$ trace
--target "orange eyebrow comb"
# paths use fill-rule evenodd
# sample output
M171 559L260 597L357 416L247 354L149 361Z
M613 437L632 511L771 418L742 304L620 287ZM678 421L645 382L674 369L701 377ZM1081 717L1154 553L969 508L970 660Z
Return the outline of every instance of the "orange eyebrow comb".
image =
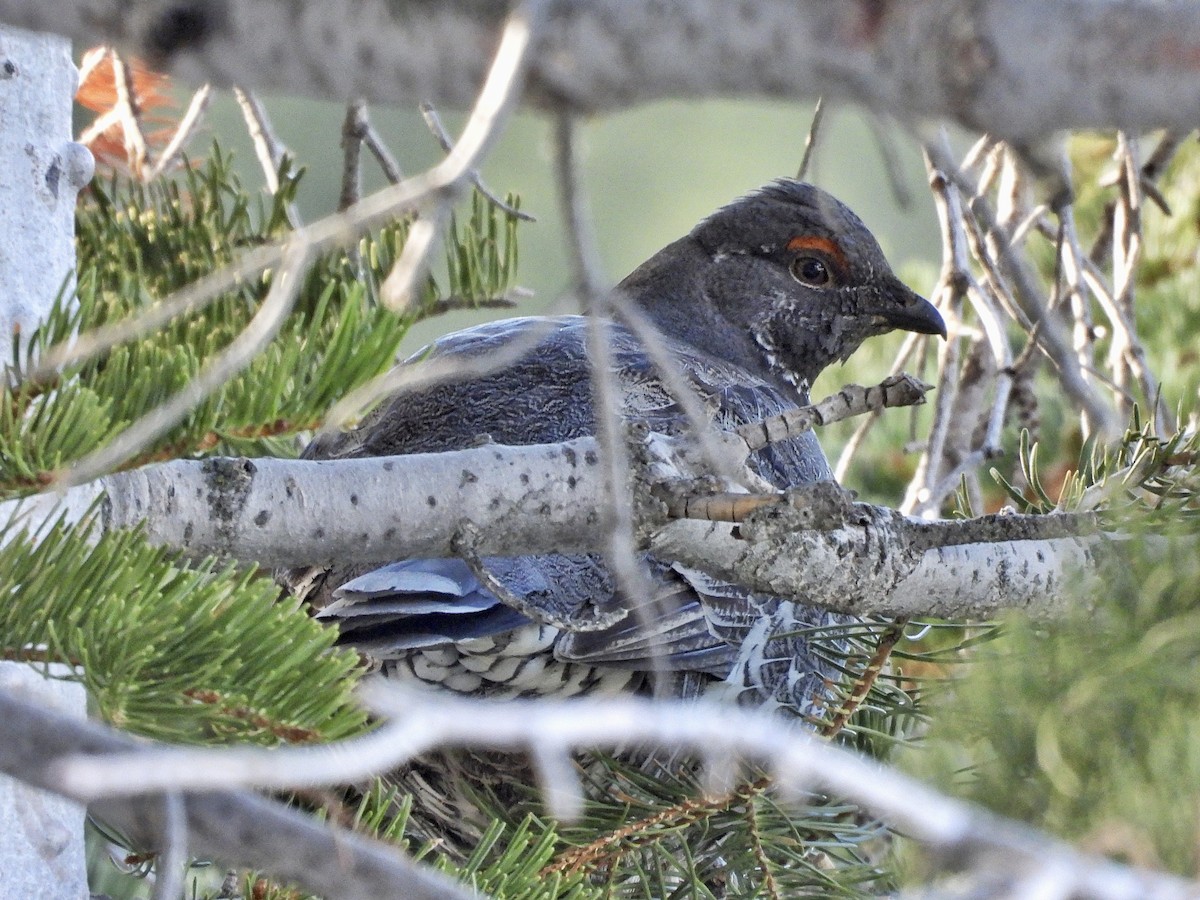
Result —
M817 250L830 257L843 273L848 270L847 260L843 252L836 242L828 238L808 235L810 236L798 236L791 239L786 246L789 251L810 250Z

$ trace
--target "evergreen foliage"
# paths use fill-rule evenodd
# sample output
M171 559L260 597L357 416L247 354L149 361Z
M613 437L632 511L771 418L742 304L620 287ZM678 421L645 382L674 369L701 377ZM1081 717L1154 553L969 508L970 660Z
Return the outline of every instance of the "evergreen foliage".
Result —
M448 241L449 277L444 287L428 276L417 303L405 318L380 308L376 293L406 237L410 222L401 219L362 241L355 255L331 254L309 269L294 311L267 350L188 415L187 419L132 464L209 452L238 455L295 455L296 435L318 428L330 404L391 366L407 325L450 296L466 306L506 294L516 273L515 219L499 214L477 196L463 225L456 222ZM281 191L255 208L218 148L202 167L187 170L181 181L160 181L146 185L115 180L94 186L80 207L78 305L60 307L31 340L42 349L65 341L73 333L132 317L167 295L230 262L240 251L279 239L288 227L285 212L299 182L286 160L279 175ZM0 390L0 492L14 493L50 481L54 472L99 446L193 379L207 362L247 326L270 286L270 271L153 334L120 345L96 360L67 367L53 385L28 381Z

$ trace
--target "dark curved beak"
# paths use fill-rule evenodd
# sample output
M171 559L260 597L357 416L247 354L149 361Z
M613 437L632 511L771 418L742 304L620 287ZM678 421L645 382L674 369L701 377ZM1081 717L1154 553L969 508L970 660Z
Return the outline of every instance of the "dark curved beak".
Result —
M947 331L944 321L935 307L927 300L897 281L895 290L891 294L887 308L880 311L879 316L889 325L894 328L924 334L939 335L943 338L947 338Z

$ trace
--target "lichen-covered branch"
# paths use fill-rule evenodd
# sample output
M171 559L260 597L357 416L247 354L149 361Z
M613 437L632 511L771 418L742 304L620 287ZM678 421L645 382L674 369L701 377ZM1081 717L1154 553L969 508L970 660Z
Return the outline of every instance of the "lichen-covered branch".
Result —
M834 528L813 527L812 517L785 504L761 509L738 525L680 520L661 528L651 539L650 548L658 557L674 560L754 590L801 598L806 603L858 615L990 618L1005 609L1026 609L1041 615L1064 613L1073 597L1085 596L1098 579L1100 563L1110 550L1110 539L1079 519L1061 528L1053 516L1004 516L938 524L936 529L884 508L855 503L853 518Z
M611 536L611 516L598 442L589 438L558 444L518 447L491 445L447 453L332 461L241 459L177 460L107 477L65 493L0 504L0 522L21 515L29 532L60 513L74 522L104 494L98 528L143 527L149 540L197 557L217 554L273 567L454 556L466 523L476 536L472 550L481 555L601 551ZM763 507L738 525L687 520L642 521L643 544L655 553L746 586L857 614L987 616L1013 606L1053 614L1069 602L1067 587L1086 587L1083 575L1094 574L1109 542L1091 516L996 516L960 522L927 523L867 504L802 502L816 488L799 489L791 500Z

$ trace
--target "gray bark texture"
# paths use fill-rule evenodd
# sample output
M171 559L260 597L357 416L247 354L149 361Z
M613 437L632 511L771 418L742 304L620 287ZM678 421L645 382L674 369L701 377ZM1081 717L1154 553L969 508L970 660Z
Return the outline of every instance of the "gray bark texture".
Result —
M938 118L989 132L1019 144L1068 128L1118 128L1134 132L1160 127L1188 131L1200 121L1200 8L1195 3L1154 0L818 0L692 0L544 0L545 17L532 49L526 100L543 109L599 112L662 98L737 96L789 99L825 97L847 99L905 119ZM411 107L423 100L463 108L473 102L496 43L506 4L476 0L400 3L395 0L343 0L334 4L285 0L56 0L0 0L0 21L66 35L84 44L111 42L187 78L343 100L352 97Z

